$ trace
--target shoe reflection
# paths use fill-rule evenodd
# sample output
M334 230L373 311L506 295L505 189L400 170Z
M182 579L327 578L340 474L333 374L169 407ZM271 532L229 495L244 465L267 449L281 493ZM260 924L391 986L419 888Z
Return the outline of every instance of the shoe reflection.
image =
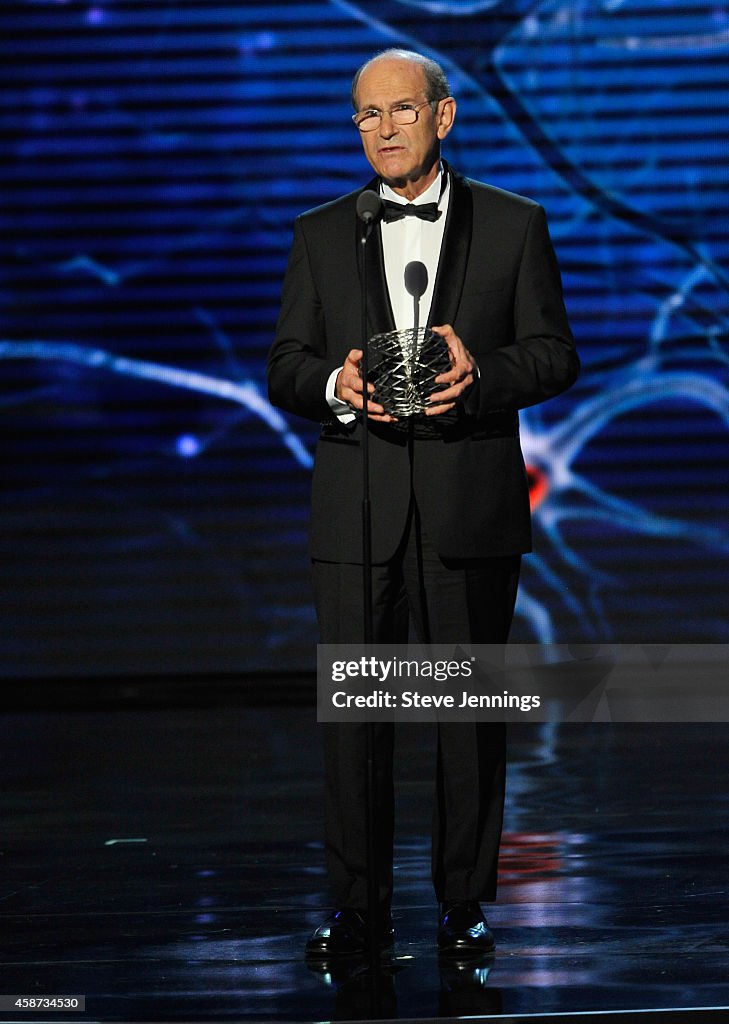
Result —
M438 1015L447 1016L481 1015L489 1013L497 1014L502 1012L502 995L500 989L489 984L489 977L496 959L493 953L463 958L439 957L440 985Z
M307 962L308 970L319 977L322 983L334 989L334 1020L367 1020L377 1017L381 1019L396 1019L398 1015L394 976L400 968L394 958L382 957L377 971L372 971L366 958L335 958L330 961Z
M395 976L405 969L427 969L428 981L432 984L432 961L429 957L426 962L410 959L404 961L392 956L381 957L379 970L373 973L365 958L335 958L328 962L307 963L308 970L317 975L322 983L334 990L333 1020L397 1019L398 1015ZM494 954L480 954L464 958L438 957L439 989L433 1015L454 1017L502 1013L502 995L500 989L490 984L490 976L495 960Z

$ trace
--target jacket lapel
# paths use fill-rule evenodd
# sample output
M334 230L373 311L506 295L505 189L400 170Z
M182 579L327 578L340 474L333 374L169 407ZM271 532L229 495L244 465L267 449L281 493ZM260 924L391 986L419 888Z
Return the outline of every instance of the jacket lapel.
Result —
M367 277L367 304L369 336L382 332L395 330L395 325L386 282L380 224L378 223L373 230L365 249L365 270ZM362 223L356 218L355 241L358 257L357 262L360 275L360 287L362 283L361 252ZM362 191L369 190L379 193L379 178L375 178L366 185Z
M444 164L450 174L451 192L447 219L428 325L454 324L456 318L463 289L471 242L473 222L473 202L470 187L464 178Z

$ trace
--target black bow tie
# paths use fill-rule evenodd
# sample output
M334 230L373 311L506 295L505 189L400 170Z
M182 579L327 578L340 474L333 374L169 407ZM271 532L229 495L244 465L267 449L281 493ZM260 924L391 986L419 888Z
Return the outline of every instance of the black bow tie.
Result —
M412 203L404 204L397 203L393 201L385 199L383 201L384 207L383 216L383 220L388 223L399 220L407 216L414 216L427 221L434 222L440 217L442 211L439 208L437 203L426 203L417 205Z

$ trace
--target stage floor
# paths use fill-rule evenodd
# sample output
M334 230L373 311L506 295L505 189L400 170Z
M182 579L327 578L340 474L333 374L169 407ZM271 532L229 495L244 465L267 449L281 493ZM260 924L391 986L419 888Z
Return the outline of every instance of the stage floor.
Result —
M314 707L292 702L260 707L214 696L201 682L197 700L144 707L138 689L109 706L42 709L43 700L1 716L3 780L0 909L0 1019L311 1021L361 1019L371 1013L369 980L357 969L333 975L312 973L302 959L303 944L327 906L321 841L320 762ZM380 983L380 1016L418 1019L463 1015L568 1013L575 1011L719 1007L729 1005L729 933L727 926L729 819L729 752L725 725L510 726L510 773L498 903L486 911L498 941L493 960L461 968L440 966L434 948L437 910L428 877L433 727L408 725L398 731L398 821L394 915L399 939ZM86 1012L33 1014L7 1007L9 995L85 995Z

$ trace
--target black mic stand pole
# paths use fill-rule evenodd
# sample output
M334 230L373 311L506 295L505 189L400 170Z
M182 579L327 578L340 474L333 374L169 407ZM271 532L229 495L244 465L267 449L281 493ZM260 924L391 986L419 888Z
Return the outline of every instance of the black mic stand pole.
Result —
M372 594L371 508L370 499L368 386L369 350L367 318L367 280L366 247L372 228L382 209L382 201L376 193L369 191L361 195L357 204L357 212L364 225L360 242L361 264L361 337L362 357L360 369L363 386L362 433L361 449L362 455L362 532L364 623L364 643L369 646L374 641ZM377 831L375 729L374 722L368 721L366 727L366 824L367 846L367 953L373 979L377 977L379 970L379 941L380 925L379 884L377 856ZM378 993L373 990L373 995L376 1001Z
M369 468L368 357L366 244L372 229L371 222L365 226L362 236L361 342L362 348L361 374L363 383L362 438L362 509L364 636L365 645L373 644L372 571L370 480ZM367 815L367 946L369 963L373 973L379 969L379 885L377 857L376 759L375 750L375 724L368 720L366 727L367 782L366 791Z
M372 599L372 574L370 481L369 476L369 424L368 401L368 379L369 363L368 356L367 299L366 244L372 229L372 222L365 224L361 241L362 270L361 305L361 333L362 355L360 369L363 385L362 436L361 448L362 454L362 535L364 611L364 644L371 644L374 637Z

